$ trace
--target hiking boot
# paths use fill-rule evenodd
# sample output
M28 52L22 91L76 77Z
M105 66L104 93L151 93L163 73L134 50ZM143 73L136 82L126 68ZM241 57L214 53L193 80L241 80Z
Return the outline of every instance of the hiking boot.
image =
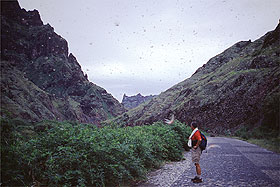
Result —
M193 181L199 179L196 175L193 179L190 180Z
M202 183L202 179L197 177L197 176L194 178L190 180L194 183Z

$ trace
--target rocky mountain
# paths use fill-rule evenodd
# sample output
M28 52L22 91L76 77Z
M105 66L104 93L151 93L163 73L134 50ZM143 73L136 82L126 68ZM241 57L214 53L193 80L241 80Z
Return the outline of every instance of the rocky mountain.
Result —
M128 96L125 94L124 94L121 104L123 104L126 109L128 109L128 110L136 107L143 103L144 103L150 100L154 97L156 97L152 95L146 96L142 96L140 93L134 96Z
M241 127L245 126L251 128L259 126L263 124L268 124L268 128L275 128L279 130L279 101L280 89L279 85L280 69L280 25L278 25L274 31L269 32L259 39L253 42L249 41L242 41L235 44L220 54L212 58L195 72L191 77L181 82L162 93L145 104L131 110L114 120L123 125L137 125L150 124L155 121L170 117L171 114L175 114L175 118L183 122L189 123L193 121L197 121L203 129L213 133L223 134L227 131L234 131Z
M125 111L123 106L110 94L104 89L89 81L86 75L82 72L81 67L74 55L68 52L68 45L66 40L54 32L54 28L48 24L44 25L37 10L32 11L28 11L21 9L17 1L1 1L1 116L16 117L31 121L39 121L44 119L71 120L97 124L101 121L121 114Z

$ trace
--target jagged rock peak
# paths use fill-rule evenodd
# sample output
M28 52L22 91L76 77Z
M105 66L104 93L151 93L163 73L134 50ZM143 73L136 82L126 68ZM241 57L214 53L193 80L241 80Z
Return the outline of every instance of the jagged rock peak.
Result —
M43 23L40 17L38 10L34 9L33 11L26 11L25 9L21 9L19 4L18 1L1 1L1 16L5 16L15 20L16 19L21 21L25 24L28 25L39 26L43 25Z
M140 93L136 94L138 95L130 96L126 96L128 95L124 94L121 104L122 103L126 109L131 109L136 107L145 102L150 100L154 97L155 97L154 95L144 96Z

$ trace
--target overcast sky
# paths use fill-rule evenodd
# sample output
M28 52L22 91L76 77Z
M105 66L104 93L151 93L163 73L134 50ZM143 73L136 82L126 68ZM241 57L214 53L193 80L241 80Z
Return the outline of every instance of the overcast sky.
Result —
M44 24L48 23L54 28L56 33L60 35L68 41L69 51L75 55L83 70L88 76L90 81L104 88L121 102L123 94L134 95L140 93L144 95L157 94L190 77L195 71L212 57L222 52L227 48L239 41L251 39L253 41L275 28L280 18L280 0L274 0L79 0L19 0L21 7L27 10L38 9Z

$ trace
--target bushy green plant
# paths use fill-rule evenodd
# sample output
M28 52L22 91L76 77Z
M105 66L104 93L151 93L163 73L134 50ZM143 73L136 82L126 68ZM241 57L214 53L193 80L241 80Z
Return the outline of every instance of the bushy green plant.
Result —
M60 186L73 186L77 185L82 186L117 186L128 182L145 178L146 173L151 169L159 167L163 162L169 160L174 161L182 159L183 144L184 146L192 130L176 120L172 125L167 125L161 122L157 122L148 126L144 126L117 128L108 127L100 128L87 124L81 124L70 122L58 122L47 121L36 124L34 128L37 132L32 138L27 139L19 136L13 144L11 153L16 159L11 162L16 162L17 166L13 170L20 173L21 179L21 185L25 185L37 181L43 185ZM16 184L11 180L7 181L2 176L1 183L11 185ZM9 176L14 176L10 172ZM1 147L3 142L1 140Z

